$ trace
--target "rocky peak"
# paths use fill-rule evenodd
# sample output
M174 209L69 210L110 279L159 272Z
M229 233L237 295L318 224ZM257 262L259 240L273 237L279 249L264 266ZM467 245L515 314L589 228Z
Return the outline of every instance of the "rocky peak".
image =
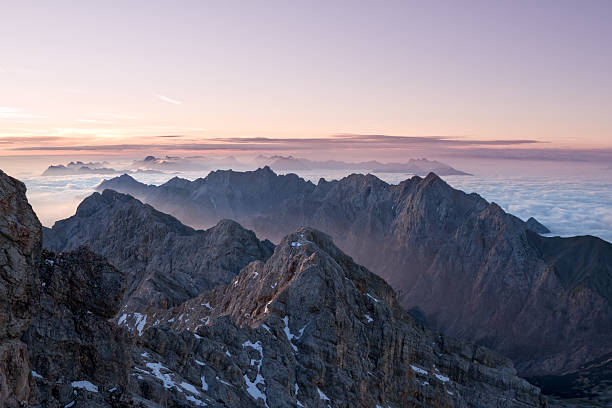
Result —
M217 285L229 282L241 268L253 260L264 259L271 255L273 246L269 241L259 241L253 232L246 230L233 221L224 220L206 231L196 230L186 226L173 217L160 212L130 196L105 189L102 194L94 193L82 203L74 216L56 223L51 230L45 230L45 247L56 252L76 249L81 245L87 245L97 253L107 257L111 263L126 273L128 286L123 301L122 314L138 312L149 307L164 308L173 306Z
M435 335L416 324L400 306L393 291L382 279L356 263L339 249L328 235L311 228L301 228L283 239L266 262L258 261L247 265L231 283L200 295L180 306L148 318L143 341L159 353L180 343L196 354L194 363L187 361L183 363L204 372L209 388L213 378L226 380L227 384L207 395L243 401L240 405L247 406L250 396L257 406L312 406L316 407L383 406L447 407L464 406L494 407L501 398L511 407L537 407L545 405L536 388L517 378L510 362L489 350ZM163 327L170 324L175 332L192 331L196 340L173 339ZM191 371L181 364L172 366L172 376ZM223 337L222 351L203 345L216 340ZM152 346L163 338L163 348ZM241 395L242 388L247 390L247 402ZM199 348L186 344L201 341Z
M535 219L534 217L530 217L526 222L525 224L526 228L530 230L539 234L547 234L551 232L548 228Z

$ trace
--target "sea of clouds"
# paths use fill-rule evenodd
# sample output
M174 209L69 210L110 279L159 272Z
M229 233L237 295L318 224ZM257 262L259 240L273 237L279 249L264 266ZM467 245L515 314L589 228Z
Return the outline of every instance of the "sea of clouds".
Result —
M554 236L594 235L612 243L612 179L609 172L587 176L581 175L497 175L449 176L443 178L452 186L468 193L476 192L489 201L496 202L505 210L525 220L532 216L548 227ZM22 178L28 188L28 198L44 226L52 226L55 221L71 216L83 199L94 192L97 185L108 176L92 175L81 175L77 176L56 176L52 177L32 176ZM161 184L178 174L139 174L134 176L137 180L149 184ZM338 179L348 174L340 172L329 173L315 172L302 172L301 176L316 183L322 177L329 179ZM392 173L381 173L376 175L389 183L398 183L411 175ZM205 176L206 172L179 173L178 175L191 180Z

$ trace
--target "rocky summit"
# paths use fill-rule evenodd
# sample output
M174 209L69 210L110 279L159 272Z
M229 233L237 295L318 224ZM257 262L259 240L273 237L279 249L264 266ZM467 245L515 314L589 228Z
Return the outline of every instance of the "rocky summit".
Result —
M222 406L311 407L534 407L545 406L545 400L536 388L518 377L510 361L485 348L437 335L417 324L400 305L393 290L382 279L356 263L336 247L329 236L310 228L303 228L283 239L267 262L256 261L246 266L231 283L204 293L178 307L149 317L141 339L146 348L136 359L135 374L142 378L135 382L147 398L161 399L160 377L175 391L177 399L192 395L207 403L220 402ZM172 361L168 366L159 361L163 355L172 355Z
M212 225L222 218L232 218L264 237L276 242L302 225L312 226L330 234L339 247L386 280L398 292L400 301L420 321L429 327L455 337L471 340L494 349L514 360L520 373L531 376L551 376L575 373L611 353L612 307L609 289L612 285L612 244L593 237L551 238L537 235L546 232L533 218L526 223L477 195L455 190L434 174L408 179L396 185L390 185L372 175L353 174L340 180L311 183L293 174L278 175L266 167L252 172L216 171L203 178L192 181L175 178L160 186L146 185L126 176L104 181L100 187L128 193L193 225Z
M246 264L228 283L197 294L170 308L150 307L137 324L123 317L122 310L130 284L130 274L84 246L56 253L40 250L41 227L26 201L23 185L0 172L0 195L2 199L3 291L13 294L2 307L2 348L8 346L21 352L4 354L1 369L1 407L223 407L410 407L546 407L547 401L534 386L517 377L511 362L486 348L438 335L416 323L399 303L390 286L339 250L328 235L306 227L285 237L272 253ZM232 241L216 241L222 254L234 252ZM150 212L151 224L159 220L159 213Z
M222 220L206 231L195 230L182 224L172 216L160 212L128 195L106 190L102 194L94 193L80 204L74 216L56 223L52 229L44 229L44 246L53 251L73 250L82 245L88 245L97 253L104 256L127 276L127 287L122 304L122 311L137 312L151 307L166 308L179 304L203 291L228 282L248 263L255 260L263 260L271 255L274 246L268 241L259 241L253 232L246 230L234 221Z

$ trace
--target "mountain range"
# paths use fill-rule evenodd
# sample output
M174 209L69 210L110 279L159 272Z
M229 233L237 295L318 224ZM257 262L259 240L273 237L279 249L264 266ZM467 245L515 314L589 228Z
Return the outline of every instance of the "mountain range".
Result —
M528 224L475 194L466 194L452 188L434 173L424 178L415 176L396 185L390 185L372 175L354 174L337 181L320 180L316 185L293 174L277 175L268 166L252 172L216 171L203 178L192 181L175 178L159 186L145 185L126 175L102 182L99 188L127 193L194 226L214 225L219 219L230 218L255 231L259 237L278 242L286 235L304 225L319 229L331 235L339 247L362 264L382 277L397 291L401 304L428 327L454 337L466 339L491 348L513 359L521 375L530 377L563 376L578 372L588 362L595 362L612 351L609 336L612 330L612 245L595 237L552 238L540 236Z
M316 170L320 171L325 170L340 171L345 170L364 172L371 172L404 173L424 176L431 172L435 173L442 176L455 175L470 175L470 174L456 169L444 163L437 161L424 158L416 159L409 159L406 163L398 162L382 163L376 160L361 162L347 162L335 160L319 161L302 158L298 158L291 156L282 156L278 155L270 156L265 156L261 155L255 158L255 162L262 167L267 165L273 170L282 172L291 171L309 171Z
M2 260L0 290L9 296L0 297L0 407L225 407L345 407L364 406L399 407L546 407L551 403L533 386L518 377L510 361L486 348L436 334L418 324L400 304L394 291L385 281L358 264L336 247L330 236L311 228L300 228L285 237L273 248L232 221L222 221L210 231L196 231L127 195L109 191L92 195L81 204L76 215L43 233L50 246L74 246L77 239L90 246L56 252L41 249L42 228L26 199L24 185L0 171L0 244ZM189 256L196 265L213 265L190 275L173 264ZM230 280L180 302L199 277L202 289L232 275ZM204 247L191 253L183 252L187 246ZM168 271L158 272L165 262L173 263ZM257 257L238 271L235 265ZM111 259L96 253L106 250ZM106 239L116 236L115 246Z
M152 174L162 173L160 171L147 169L137 169L133 170L127 169L121 169L117 170L109 167L107 162L91 162L85 163L81 161L72 161L67 164L51 165L40 175L45 176L58 176L81 175L100 175L128 173L133 174L145 173Z

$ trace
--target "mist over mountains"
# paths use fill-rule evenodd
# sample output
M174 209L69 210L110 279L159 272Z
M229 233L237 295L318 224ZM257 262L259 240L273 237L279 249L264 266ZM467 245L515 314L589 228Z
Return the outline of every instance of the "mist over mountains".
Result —
M128 164L124 164L124 169L109 168L109 162L89 162L73 161L65 165L51 165L43 172L42 176L59 176L83 174L143 173L166 172L170 173L224 169L246 170L257 167L269 166L277 171L315 170L322 171L327 170L340 171L344 170L372 172L403 173L419 175L425 175L431 172L441 175L470 175L448 165L435 160L421 159L410 159L404 163L396 162L384 163L374 160L363 162L349 162L333 160L323 161L318 161L290 156L275 155L271 156L260 155L251 159L247 158L239 159L232 156L222 157L191 156L187 157L172 156L158 157L150 155L141 160L135 160Z

